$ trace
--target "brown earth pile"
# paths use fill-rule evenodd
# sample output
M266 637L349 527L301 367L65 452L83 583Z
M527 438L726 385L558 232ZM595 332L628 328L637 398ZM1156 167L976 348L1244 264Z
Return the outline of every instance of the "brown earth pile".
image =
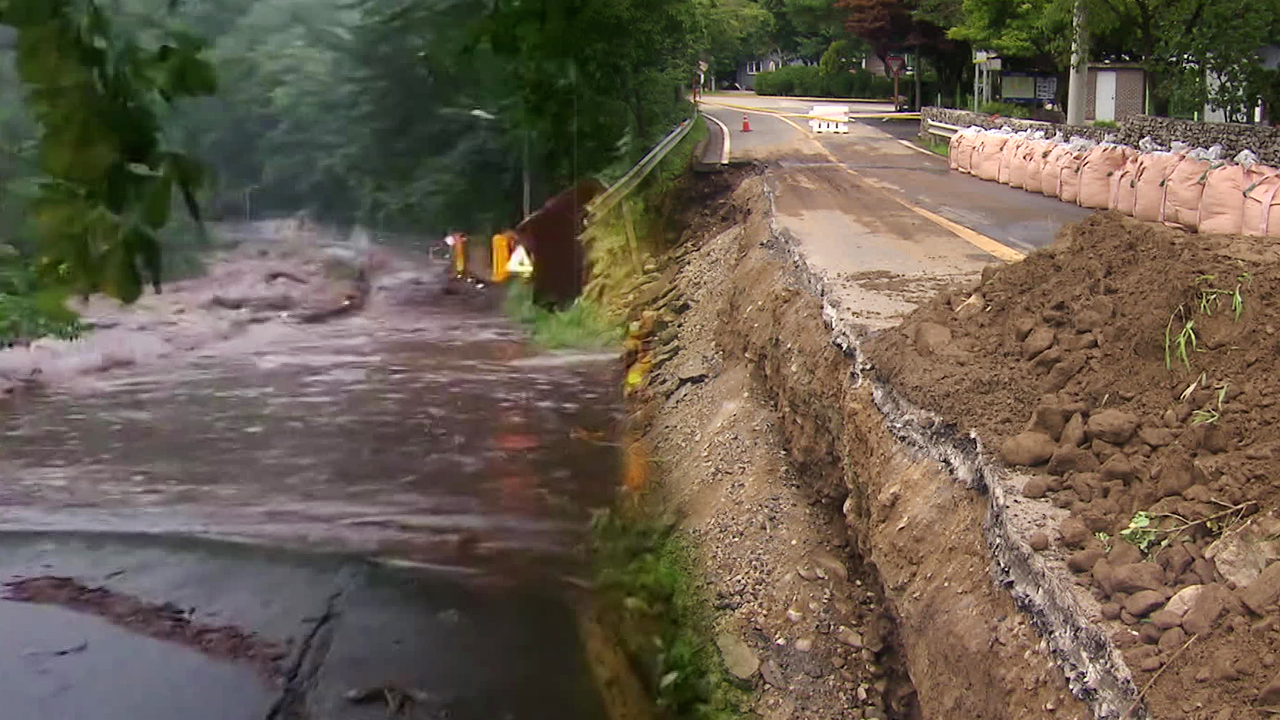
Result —
M989 271L976 291L944 293L909 316L901 326L869 340L865 348L882 377L913 402L976 434L1009 465L1028 468L1023 494L1070 510L1070 519L1027 538L1034 549L1062 559L1098 602L1097 613L1129 663L1154 717L1243 718L1280 712L1280 562L1279 478L1271 471L1280 448L1277 355L1280 350L1280 244L1265 239L1192 235L1105 212L1062 231L1055 246L1014 265Z

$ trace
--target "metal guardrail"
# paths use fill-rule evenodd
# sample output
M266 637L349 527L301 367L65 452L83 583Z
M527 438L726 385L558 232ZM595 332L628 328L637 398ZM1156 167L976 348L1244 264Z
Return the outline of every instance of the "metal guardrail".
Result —
M926 120L926 131L930 134L950 139L958 132L963 129L961 126L938 122L931 120Z
M684 121L671 133L660 142L629 171L603 193L590 202L585 208L589 219L593 220L606 214L611 210L623 199L686 137L693 127L697 116L696 107L695 112L689 119Z

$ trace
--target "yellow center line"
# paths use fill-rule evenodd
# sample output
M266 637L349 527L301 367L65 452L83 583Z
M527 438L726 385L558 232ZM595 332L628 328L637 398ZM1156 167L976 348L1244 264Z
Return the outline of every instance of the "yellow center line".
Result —
M850 175L864 184L878 190L902 206L1006 263L1015 263L1024 259L1026 254L985 235L916 205L863 176L845 165L808 130L783 115L776 113L762 113L772 115L792 126L815 145L823 155Z

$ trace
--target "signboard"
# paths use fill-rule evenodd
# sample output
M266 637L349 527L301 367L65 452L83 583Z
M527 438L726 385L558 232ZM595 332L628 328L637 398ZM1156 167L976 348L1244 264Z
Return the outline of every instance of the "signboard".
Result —
M1057 87L1057 76L1050 74L1016 72L1002 74L1001 87L1002 96L1004 100L1031 102L1038 101L1051 101L1055 99Z
M886 58L886 63L895 77L900 76L905 66L905 60L899 56L890 56Z

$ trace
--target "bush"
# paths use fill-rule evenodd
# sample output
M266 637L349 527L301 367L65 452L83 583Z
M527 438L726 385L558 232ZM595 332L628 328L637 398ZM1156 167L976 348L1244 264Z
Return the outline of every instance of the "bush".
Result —
M610 321L602 309L591 300L580 298L567 308L559 311L550 311L537 306L533 301L532 289L529 283L514 277L508 284L505 308L509 317L529 330L535 343L545 349L564 349L568 348L591 349L610 348L622 340L622 330L620 326Z
M891 79L862 70L851 72L840 71L833 73L824 72L819 66L786 66L775 71L759 73L755 80L755 92L759 95L804 96L839 98L888 98L892 96L893 83Z
M1013 103L991 101L980 106L980 112L991 115L1014 118L1029 119L1033 117L1033 109L1030 107Z

